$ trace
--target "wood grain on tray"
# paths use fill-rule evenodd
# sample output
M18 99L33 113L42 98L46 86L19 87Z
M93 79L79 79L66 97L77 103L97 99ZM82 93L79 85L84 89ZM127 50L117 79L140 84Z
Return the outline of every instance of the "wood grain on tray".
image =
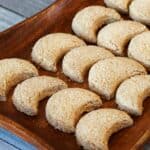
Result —
M0 34L0 58L6 58L15 57L24 58L28 60L31 60L30 54L34 43L41 37L49 33L58 32L62 32L73 33L71 29L71 25L72 19L76 12L81 9L87 6L92 5L103 5L103 1L97 0L93 1L89 0L80 1L82 0L59 0L51 6L34 16L11 28L1 33ZM48 124L45 118L45 106L47 99L43 100L40 105L38 115L34 117L27 116L20 112L16 110L12 103L12 97L13 89L9 93L8 98L6 102L0 102L0 126L1 126L15 133L24 139L35 145L40 149L54 149L58 150L63 149L68 149L75 150L80 149L76 142L74 134L66 134L54 129L53 127ZM150 136L149 132L150 128L149 126L150 122L149 115L150 117L150 101L144 101L144 112L142 117L134 117L134 126L125 129L113 135L110 140L109 144L110 150L119 150L121 145L122 150L136 149L140 149L140 147ZM52 73L39 68L40 75L50 75L56 77L58 77L63 80L71 87L77 87L88 88L87 79L85 83L81 84L71 81L62 73L61 62L58 66L58 73ZM104 102L103 107L106 108L112 107L116 108L116 105L113 100Z

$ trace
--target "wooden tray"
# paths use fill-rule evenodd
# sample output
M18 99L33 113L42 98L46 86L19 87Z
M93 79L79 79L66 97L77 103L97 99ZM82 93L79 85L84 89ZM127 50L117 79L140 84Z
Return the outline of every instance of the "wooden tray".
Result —
M36 40L42 36L49 33L56 32L67 32L72 33L71 28L71 22L74 15L77 11L89 5L94 5L98 4L103 5L103 0L59 0L51 6L43 11L15 26L1 33L0 34L0 59L4 58L13 57L25 58L26 59L31 60L30 55L32 47ZM39 149L72 150L77 150L82 149L77 145L74 134L67 134L60 132L56 130L48 124L45 118L45 106L47 99L44 100L40 103L38 116L34 117L29 117L17 111L12 104L11 99L13 88L12 91L9 93L7 102L0 102L0 126L5 128L11 131L29 142L33 144ZM150 136L150 101L144 101L144 113L142 117L138 117L134 118L134 126L125 129L113 135L110 140L109 143L110 150L119 150L121 145L121 150L140 149L140 145L147 140ZM70 87L81 87L88 88L87 83L81 84L70 82L68 78L64 76L61 72L61 67L57 73L52 73L39 69L40 75L45 74L59 77L68 83ZM114 100L104 103L103 107L116 107Z

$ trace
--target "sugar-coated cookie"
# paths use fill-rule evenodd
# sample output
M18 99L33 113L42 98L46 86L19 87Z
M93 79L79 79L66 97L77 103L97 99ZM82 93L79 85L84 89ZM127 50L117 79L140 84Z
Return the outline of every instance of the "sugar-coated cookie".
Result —
M64 55L66 53L71 49L77 47L81 46L86 45L85 42L74 35L66 33L53 33L48 35L47 35L39 39L35 44L33 48L31 56L33 61L38 64L43 68L49 71L56 72L57 70L57 64L59 61Z
M132 0L104 0L104 1L107 6L115 9L122 13L126 13L124 14L128 13L129 9L129 6Z
M129 13L131 18L135 20L143 23L150 26L150 0L133 0L129 8Z
M133 125L133 121L130 116L126 113L122 111L116 109L104 108L106 109L101 109L95 110L87 114L80 119L77 125L76 130L76 137L79 144L79 145L83 146L84 149L89 150L108 150L108 142L111 135L116 132L122 129L130 126Z
M150 75L138 75L124 81L119 87L116 94L116 102L121 109L128 112L129 113L135 115L142 115L143 109L143 102L149 95L150 97Z
M28 61L22 59L16 58L9 58L7 59L1 59L0 62L0 101L4 101L6 100L6 96L10 89L17 84L22 81L26 79L30 78L34 76L38 76L38 71L35 66Z
M55 128L60 130L64 132L71 133L75 131L75 128L76 124L80 118L83 113L88 112L94 109L99 108L102 104L102 102L99 96L92 92L91 91L79 88L67 88L56 93L49 99L47 104L46 107L46 117L49 123Z
M13 103L17 110L31 116L37 115L38 111L38 105L40 101L49 96L50 96L56 92L62 89L67 88L67 86L65 82L57 78L52 77L48 76L37 76L39 77L34 77L26 80L19 84L17 86L14 91L13 96Z
M144 32L134 37L129 44L128 51L128 56L138 61L144 65L149 71L150 69L150 31L146 31L148 32Z

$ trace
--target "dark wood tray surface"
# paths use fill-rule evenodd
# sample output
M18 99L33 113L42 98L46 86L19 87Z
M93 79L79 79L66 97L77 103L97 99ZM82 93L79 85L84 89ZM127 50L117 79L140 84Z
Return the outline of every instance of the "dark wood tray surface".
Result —
M31 61L30 55L32 47L36 40L45 35L49 33L58 32L63 32L72 33L71 26L72 19L76 12L81 9L87 6L92 5L104 5L102 0L58 0L58 1L46 9L32 17L13 27L1 33L0 34L0 59L4 58L15 57L24 58ZM17 111L13 106L11 98L13 90L9 92L7 102L0 102L0 126L5 128L13 132L24 139L33 144L39 149L72 150L77 150L82 149L77 145L74 134L66 134L56 130L51 126L47 122L45 118L45 106L47 99L44 100L40 103L38 115L34 117L30 117L23 114ZM120 150L121 146L121 150L140 149L142 144L149 139L150 135L150 101L146 100L144 103L144 112L142 117L134 117L134 126L125 129L113 135L110 139L109 144L110 150ZM42 69L38 67L40 75L46 74L47 75L56 76L62 79L68 83L69 87L77 87L88 88L87 82L83 84L79 84L71 81L61 73L60 61L59 67L59 71L56 73L51 73ZM105 102L104 103L103 107L117 107L113 100Z

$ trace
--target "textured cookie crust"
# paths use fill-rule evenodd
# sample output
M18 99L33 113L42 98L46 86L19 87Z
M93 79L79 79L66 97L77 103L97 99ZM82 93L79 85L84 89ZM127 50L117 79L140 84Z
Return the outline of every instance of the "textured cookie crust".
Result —
M143 109L143 105L142 105L144 100L149 96L150 96L150 75L140 75L133 77L124 81L119 87L117 91L116 98L116 102L119 106L119 108L128 112L131 114L136 115L142 115Z
M138 61L144 65L149 71L150 69L150 31L146 31L148 32L144 32L134 37L131 41L128 48L128 56Z
M10 89L17 84L22 81L26 79L31 77L36 76L38 75L38 71L34 65L27 61L22 59L14 58L7 58L9 59L4 59L0 60L0 101L4 101L6 100L6 96Z
M89 150L108 150L108 141L110 137L113 133L118 131L122 129L123 128L133 125L133 121L130 116L125 113L125 112L115 109L98 109L87 114L80 119L77 125L76 130L76 136L78 143L84 147L84 149Z
M104 0L105 4L109 7L113 8L122 13L126 13L124 14L128 13L129 8L129 4L130 4L132 0Z
M38 76L40 77L35 77L28 79L21 83L17 85L17 86L14 91L13 96L13 103L18 111L19 111L31 116L37 115L38 111L38 107L39 101L40 101L49 96L50 96L56 92L62 89L67 88L67 86L65 82L57 78L52 77L48 76Z
M87 42L96 43L97 39L96 38L97 35L96 34L97 30L104 24L105 24L116 21L121 20L121 18L120 14L115 11L114 9L108 8L101 6L90 6L88 7L87 7L78 12L73 19L72 24L72 28L75 33L76 34L80 37L87 41Z
M129 41L136 35L143 32L149 30L144 25L138 22L126 20L122 21L119 21L109 24L104 27L99 31L97 41L99 46L105 47L106 48L113 52L115 54L121 56L123 56L125 52L126 47Z
M102 102L99 96L92 92L84 89L78 88L70 88L59 91L55 94L49 99L47 104L46 107L46 117L49 123L55 128L60 130L64 132L70 133L75 131L75 128L76 124L84 112L88 112L94 109L99 108L102 104Z
M32 59L34 62L38 64L43 68L49 71L56 72L57 70L57 65L58 61L62 58L65 53L66 53L71 49L77 47L86 45L84 41L73 35L65 33L54 33L45 36L38 40L35 44L32 51Z
M146 71L144 67L139 63L131 59L124 57L114 57L99 61L94 65L92 67L89 72L88 83L89 81L89 86L91 90L95 91L101 95L106 99L109 100L114 97L115 92L120 83L124 81L126 79L132 76L143 74L146 74Z
M62 66L64 74L70 78L74 81L81 83L84 81L84 77L88 74L88 70L89 70L91 66L99 60L101 60L115 56L112 53L105 49L97 46L81 46L83 47L75 48L73 49L64 56L63 62Z
M150 0L133 0L129 8L130 16L131 18L135 20L143 23L150 26Z

